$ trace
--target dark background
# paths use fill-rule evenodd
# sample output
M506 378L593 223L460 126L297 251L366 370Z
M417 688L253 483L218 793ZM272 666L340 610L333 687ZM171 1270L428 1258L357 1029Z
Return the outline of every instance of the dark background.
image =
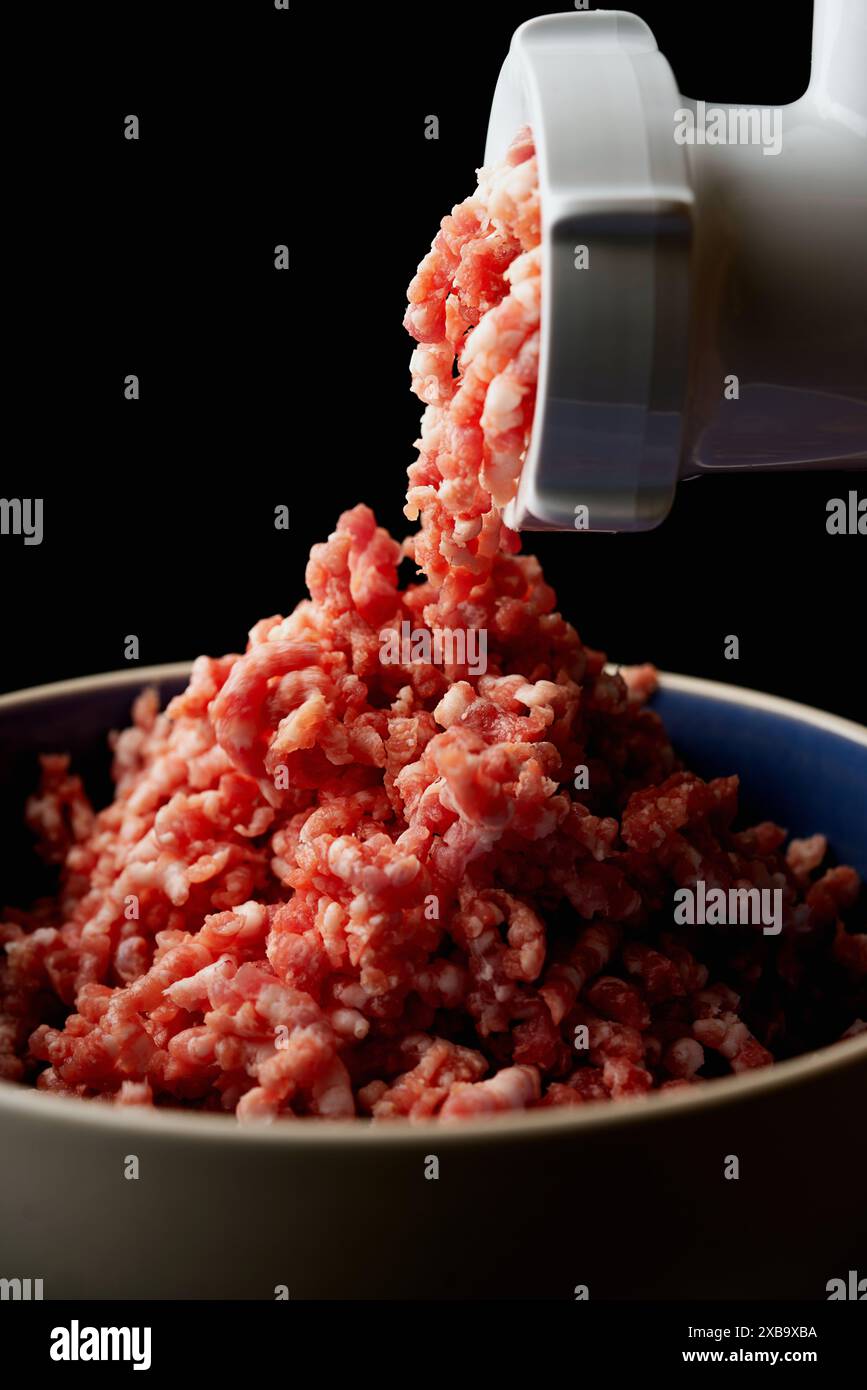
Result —
M397 536L410 529L400 509L421 406L409 392L410 343L401 326L406 286L445 212L473 189L496 77L515 26L550 7L542 3L463 3L454 7L293 3L287 14L268 1L183 7L149 0L71 14L61 74L48 76L37 45L16 55L27 95L12 117L13 174L29 174L32 191L18 202L10 271L27 288L29 312L15 339L8 408L21 442L3 473L2 495L45 498L45 538L38 548L0 537L3 690L124 666L123 638L138 634L144 665L243 648L247 629L262 615L288 611L302 595L306 553L356 500L367 500ZM625 662L651 659L662 667L765 689L864 720L867 702L856 664L863 591L863 538L827 536L825 502L863 484L862 473L701 478L681 486L672 515L658 531L639 536L527 535L583 639ZM724 7L632 0L631 7L650 23L684 93L720 102L784 103L802 94L809 76L810 2ZM288 274L273 269L273 247L285 241L292 252ZM142 121L140 142L123 139L123 117L132 112ZM140 375L142 400L123 399L124 376ZM291 530L274 531L273 508L290 506ZM724 637L740 636L740 661L723 660ZM423 138L427 114L440 116L440 141Z

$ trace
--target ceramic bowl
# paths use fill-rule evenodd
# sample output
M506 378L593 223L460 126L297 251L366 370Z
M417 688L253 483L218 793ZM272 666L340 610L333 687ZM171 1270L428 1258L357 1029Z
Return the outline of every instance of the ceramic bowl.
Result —
M571 1298L584 1286L592 1298L826 1298L826 1283L862 1263L867 1240L864 1175L867 1170L867 1035L769 1068L630 1103L506 1116L454 1127L315 1123L243 1129L230 1117L110 1108L0 1083L0 1277L42 1278L45 1298L273 1298L284 1286L291 1298ZM746 690L666 675L655 702L687 764L703 774L741 773L745 814L774 818L796 835L823 830L837 858L867 874L867 730L818 711ZM39 889L39 875L22 813L40 751L70 750L97 798L110 795L105 732L126 725L133 695L146 683L157 683L164 699L184 686L187 666L167 666L72 681L0 697L0 811L4 836L2 902L23 904ZM724 1176L730 1155L739 1158L739 1178ZM126 1178L133 1154L138 1160L138 1179Z

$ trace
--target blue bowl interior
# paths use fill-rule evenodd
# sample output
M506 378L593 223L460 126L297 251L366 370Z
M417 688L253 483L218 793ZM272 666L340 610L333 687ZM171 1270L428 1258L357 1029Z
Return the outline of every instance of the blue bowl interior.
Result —
M29 907L38 896L55 892L56 871L46 869L34 851L34 838L24 821L25 801L39 786L39 754L69 752L72 771L82 776L86 790L96 809L108 804L113 795L108 732L129 726L131 706L139 690L138 686L95 686L85 690L51 693L12 709L0 709L0 831L4 850L0 883L0 910L5 906ZM186 681L178 678L157 683L162 706L185 687Z
M670 690L659 691L653 702L687 767L706 777L739 773L741 780L741 826L771 818L796 836L822 831L829 840L833 860L853 865L867 879L867 747L797 719L706 695ZM112 796L106 731L126 727L133 695L126 687L99 688L47 695L16 709L0 710L0 820L4 849L0 905L28 906L39 894L53 891L53 874L46 872L33 851L33 839L23 820L24 803L38 783L37 755L41 752L70 751L73 769L80 773L95 805L104 805ZM183 688L184 680L175 678L159 684L162 703Z
M653 702L686 766L705 777L740 774L739 824L748 825L769 818L787 829L792 836L825 833L835 861L852 865L867 879L867 748L835 733L790 717L717 698L668 689L659 691Z

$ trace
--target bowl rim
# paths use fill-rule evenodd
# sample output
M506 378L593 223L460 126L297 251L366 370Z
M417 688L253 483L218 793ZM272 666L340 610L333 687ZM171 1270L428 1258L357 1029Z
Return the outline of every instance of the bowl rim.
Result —
M233 1116L150 1107L122 1107L47 1094L10 1082L0 1081L0 1115L110 1132L172 1141L241 1144L329 1149L335 1145L356 1147L382 1144L415 1147L428 1142L435 1150L469 1142L528 1141L568 1136L585 1131L629 1129L677 1115L686 1107L702 1112L754 1098L867 1063L866 1032L768 1067L716 1079L710 1085L635 1098L626 1103L593 1102L578 1106L516 1112L449 1123L435 1120L377 1125L364 1120L284 1122L240 1125ZM756 709L803 723L867 748L867 727L810 706L740 686L660 670L659 688ZM0 694L0 713L48 699L79 694L90 690L133 687L188 677L193 662L178 662L91 675Z

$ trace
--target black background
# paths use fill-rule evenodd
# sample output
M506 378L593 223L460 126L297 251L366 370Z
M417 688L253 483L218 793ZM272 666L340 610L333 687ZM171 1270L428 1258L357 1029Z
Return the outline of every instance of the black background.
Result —
M38 43L16 54L26 93L12 117L13 174L29 175L29 193L17 201L10 268L29 296L7 380L18 443L4 470L2 494L45 498L44 544L0 537L3 690L124 666L124 637L137 633L144 665L242 648L251 623L300 599L308 547L331 532L340 511L364 499L399 537L409 529L400 509L421 407L409 391L410 342L401 326L406 286L445 212L472 190L497 74L513 29L545 4L326 5L294 0L288 14L264 0L224 5L151 3L103 5L69 16L58 73L48 72ZM825 502L862 484L863 474L707 477L681 485L673 513L659 530L641 536L527 535L585 641L624 661L654 660L659 666L773 691L864 720L867 707L858 659L864 540L827 536ZM809 80L810 3L759 3L738 7L632 0L631 7L650 23L684 93L717 101L784 103L800 95ZM134 112L142 122L139 142L124 140L123 119ZM288 274L272 267L277 242L292 249ZM141 401L123 399L126 374L141 376ZM291 530L274 530L273 508L290 506ZM740 636L740 661L723 659L724 637ZM423 138L428 113L440 116L440 140Z

